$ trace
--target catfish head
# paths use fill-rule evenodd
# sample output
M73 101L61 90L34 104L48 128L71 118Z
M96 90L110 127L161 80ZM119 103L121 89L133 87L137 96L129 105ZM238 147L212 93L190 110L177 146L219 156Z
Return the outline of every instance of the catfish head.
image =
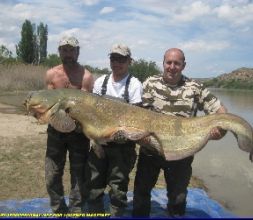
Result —
M66 98L61 90L55 90L53 94L52 91L48 90L40 90L42 91L30 92L24 102L24 105L28 113L33 115L37 119L39 123L43 124L48 123L52 126L57 130L63 132L69 132L73 131L76 127L75 121L69 116L67 108L65 106L67 102Z

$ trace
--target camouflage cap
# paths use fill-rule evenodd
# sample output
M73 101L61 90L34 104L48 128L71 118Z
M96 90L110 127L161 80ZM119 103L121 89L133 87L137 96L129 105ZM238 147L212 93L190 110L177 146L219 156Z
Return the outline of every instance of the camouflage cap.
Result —
M127 45L121 44L114 44L111 49L109 55L113 53L119 54L123 56L127 56L131 57L131 52L129 48L130 47L125 46Z
M60 46L69 45L73 47L79 47L79 43L77 39L75 37L71 36L64 36L64 38L63 36L59 42L59 48Z

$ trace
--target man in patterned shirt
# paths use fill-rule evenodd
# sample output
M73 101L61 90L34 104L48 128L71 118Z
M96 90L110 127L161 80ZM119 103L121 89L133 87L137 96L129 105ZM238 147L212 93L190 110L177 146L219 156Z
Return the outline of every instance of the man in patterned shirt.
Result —
M143 84L143 106L153 110L165 114L183 117L192 117L196 116L197 110L203 111L207 114L222 113L228 112L216 97L200 84L181 74L186 65L184 53L180 49L172 48L166 51L164 56L163 65L164 71L163 75L159 75L148 78ZM193 161L193 156L188 157L181 160L171 161L167 161L141 147L140 150L134 186L133 213L133 217L147 217L150 215L151 197L150 193L157 181L161 167L164 171L164 175L167 187L168 205L167 204L169 216L181 216L185 215L186 205L187 188L192 174L192 169L191 165ZM225 132L219 128L214 128L211 133L211 139L217 140L224 136Z

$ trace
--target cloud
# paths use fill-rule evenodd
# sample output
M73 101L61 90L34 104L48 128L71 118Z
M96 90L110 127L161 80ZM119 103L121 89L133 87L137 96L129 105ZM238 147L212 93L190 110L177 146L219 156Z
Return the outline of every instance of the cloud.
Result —
M227 5L222 5L214 9L215 13L217 14L218 18L226 20L233 24L237 26L246 24L250 22L253 22L253 5L252 3L250 4L242 5L238 5L234 6L226 4Z
M15 14L20 20L30 19L35 17L36 15L32 12L34 12L33 9L34 7L30 5L21 3L14 5L11 15Z
M211 10L210 6L200 1L196 1L189 5L184 6L180 9L178 13L174 13L174 14L172 17L172 21L175 22L188 22L193 20L199 17L204 16L210 13L211 11Z
M137 9L144 12L144 14L155 14L160 16L164 16L172 14L178 8L178 4L184 5L184 1L173 1L155 0L137 0L139 1L133 0L128 0L128 4Z
M190 41L183 43L180 44L180 48L184 49L182 50L195 51L199 51L197 52L206 51L213 51L222 50L228 48L230 46L229 42L224 41L220 42L216 41L211 41L198 40L194 41Z
M128 16L132 18L132 20L134 20L140 22L144 25L148 25L149 27L150 28L151 28L151 24L155 29L155 27L159 27L159 26L163 25L163 20L160 16L148 14L146 14L135 12L130 12L129 11Z
M44 22L42 23L47 23L51 25L65 25L70 22L79 21L85 17L85 13L78 8L77 5L70 4L68 1L64 0L61 1L61 5L54 1L45 0L43 1L34 1L34 3L21 3L10 5L12 4L0 4L1 9L2 9L0 17L0 23L8 23L12 22L13 23L18 24L23 23L25 19L29 20L33 23ZM3 18L9 18L7 19L3 22ZM66 11L68 13L62 13Z
M99 13L102 14L108 14L116 10L115 9L114 7L104 7L104 9L103 7Z
M82 1L85 5L90 6L98 4L100 1L101 0L82 0Z

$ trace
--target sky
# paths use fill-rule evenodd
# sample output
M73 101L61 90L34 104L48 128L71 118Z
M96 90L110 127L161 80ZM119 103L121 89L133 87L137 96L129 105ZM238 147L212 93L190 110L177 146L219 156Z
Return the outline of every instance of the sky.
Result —
M202 0L197 1L189 0L0 0L0 45L4 45L15 54L15 47L21 39L21 31L22 25L26 18L37 25L41 22L48 25L48 54L57 53L59 39L65 35L75 36L80 42L80 50L79 63L101 68L109 67L109 61L108 54L112 45L116 43L123 43L129 46L134 60L143 59L147 61L154 61L162 69L163 54L167 49L176 47L184 51L187 63L183 73L189 77L198 78L214 77L224 73L228 73L238 68L244 67L253 68L253 0Z

